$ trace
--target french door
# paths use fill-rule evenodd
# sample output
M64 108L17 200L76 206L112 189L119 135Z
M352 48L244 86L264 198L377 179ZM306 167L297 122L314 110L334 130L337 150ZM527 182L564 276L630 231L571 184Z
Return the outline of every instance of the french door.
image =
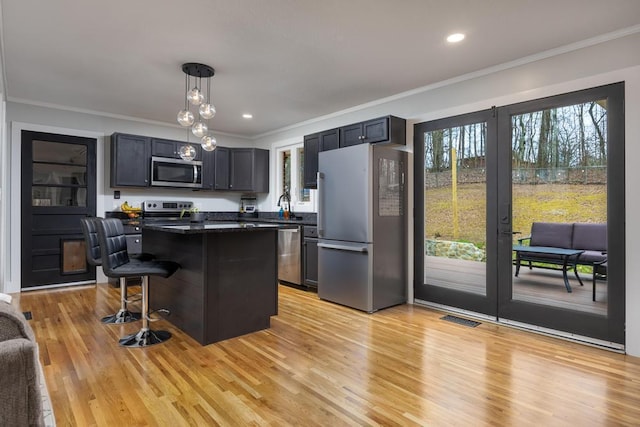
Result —
M415 297L419 300L486 314L500 321L556 331L568 335L618 347L624 345L624 258L624 85L619 83L415 125L416 226L415 247L416 282ZM564 223L571 233L585 223L605 227L607 235L599 240L589 235L591 248L582 246L570 235L566 246L594 250L581 252L585 264L564 266L556 261L525 264L515 276L514 247L529 244L533 223ZM590 255L607 261L596 266L587 262ZM561 270L567 269L566 282Z
M415 299L422 300L493 316L497 316L497 234L491 231L497 229L496 192L497 187L496 124L495 110L485 110L459 116L417 124L414 131L415 175L415 192L414 197L417 214L415 224Z

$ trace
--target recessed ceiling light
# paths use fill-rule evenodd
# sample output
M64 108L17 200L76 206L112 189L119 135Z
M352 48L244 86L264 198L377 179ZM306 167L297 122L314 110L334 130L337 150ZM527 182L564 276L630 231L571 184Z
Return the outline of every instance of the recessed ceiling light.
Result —
M461 33L455 33L450 35L449 35L446 40L450 43L456 43L462 41L465 37L465 35Z
M253 115L248 113L246 113L241 116L246 119L250 119L253 118Z

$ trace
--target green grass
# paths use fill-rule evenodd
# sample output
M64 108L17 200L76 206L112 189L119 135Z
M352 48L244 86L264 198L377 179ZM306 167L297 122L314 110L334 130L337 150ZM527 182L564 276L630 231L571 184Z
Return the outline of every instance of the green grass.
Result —
M513 230L521 233L513 238L527 236L530 232L532 223L540 221L551 222L606 222L606 185L545 184L539 185L513 185ZM459 230L458 235L454 236L452 193L450 187L425 190L425 238L471 242L482 249L486 245L486 190L484 184L458 184L458 218Z

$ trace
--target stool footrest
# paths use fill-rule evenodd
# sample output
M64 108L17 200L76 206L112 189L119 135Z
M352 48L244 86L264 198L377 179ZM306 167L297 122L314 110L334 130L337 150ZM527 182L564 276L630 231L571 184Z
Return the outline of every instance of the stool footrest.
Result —
M132 322L140 320L142 318L141 313L137 312L131 312L127 310L123 310L121 309L115 314L101 318L101 322L105 324L120 324Z
M134 348L145 347L162 343L171 338L171 334L169 331L145 329L144 328L136 333L124 337L119 340L119 345L125 347Z
M169 310L167 309L157 309L150 312L149 312L147 316L145 316L148 321L153 322L158 321L163 319L161 318L155 318L149 317L153 314L158 312L161 313L168 315L170 315L171 314Z
M138 294L133 294L124 299L125 303L130 303L134 302L141 301L142 297L140 293L136 293Z

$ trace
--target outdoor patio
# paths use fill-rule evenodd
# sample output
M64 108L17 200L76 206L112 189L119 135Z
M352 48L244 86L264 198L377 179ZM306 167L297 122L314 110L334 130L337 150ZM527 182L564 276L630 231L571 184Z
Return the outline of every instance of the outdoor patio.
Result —
M513 298L518 300L571 309L602 315L607 315L607 292L608 286L606 281L598 280L596 288L596 302L592 301L592 277L590 273L579 273L585 286L581 286L572 271L568 275L572 290L570 294L565 289L561 271L548 270L537 268L530 269L523 266L520 271L519 277L514 277L516 267L512 267L513 291ZM482 262L470 261L430 256L425 256L425 283L478 294L484 294L486 283L486 264Z

